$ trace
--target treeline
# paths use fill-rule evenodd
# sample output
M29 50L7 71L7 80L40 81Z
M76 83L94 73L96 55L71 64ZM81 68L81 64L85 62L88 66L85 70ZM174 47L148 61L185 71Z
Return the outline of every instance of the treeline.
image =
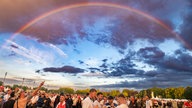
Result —
M104 96L109 96L109 95L113 96L117 96L118 95L121 93L125 95L126 96L131 96L133 95L137 97L141 98L147 95L150 97L151 97L153 93L154 97L164 98L179 99L188 99L192 100L192 87L188 87L190 86L186 87L181 87L173 88L175 87L165 88L159 88L155 87L144 90L139 91L127 89L123 89L122 91L118 90L102 91L100 92L103 92ZM47 92L61 93L62 92L68 94L74 94L74 93L78 94L87 95L85 94L89 92L89 89L74 90L73 88L67 87L62 87L56 90L48 90L47 88L43 87L40 89ZM17 87L21 88L25 90L32 89L26 86L14 85L12 87L10 86L5 86L14 89ZM1 86L3 84L1 83L0 83ZM96 91L100 91L99 89ZM32 88L34 89L36 88Z

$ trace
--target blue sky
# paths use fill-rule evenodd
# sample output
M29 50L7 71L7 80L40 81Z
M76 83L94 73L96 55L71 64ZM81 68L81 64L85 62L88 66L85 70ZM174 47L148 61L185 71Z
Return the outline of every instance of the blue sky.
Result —
M163 0L150 0L146 1L136 0L96 0L69 0L60 0L56 1L52 0L45 1L41 0L26 1L16 0L14 4L8 0L2 0L0 6L0 63L0 78L2 81L6 71L7 73L5 84L21 84L24 77L24 85L34 86L41 81L46 81L46 87L50 88L71 87L75 89L93 88L106 89L114 89L129 88L138 90L153 87L168 87L191 86L192 64L192 38L191 34L192 24L191 25L192 17L191 11L192 9L192 2L189 0L174 0L169 1ZM64 10L42 19L23 31L15 35L16 31L37 17L57 8L86 2L87 3L99 2L102 3L110 3L124 6L128 6L136 10L141 11L162 22L168 26L170 30L167 29L150 19L141 14L135 13L131 11L111 7L99 6L93 6L81 7Z

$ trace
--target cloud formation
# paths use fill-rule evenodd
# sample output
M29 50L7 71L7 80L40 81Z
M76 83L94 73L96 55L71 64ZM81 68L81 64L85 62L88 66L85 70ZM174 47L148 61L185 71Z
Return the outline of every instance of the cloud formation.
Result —
M34 39L36 43L31 43L35 46L43 50L42 46L33 44L39 43L48 46L46 53L50 53L50 48L53 49L53 54L57 54L53 58L54 63L50 63L49 67L44 65L36 66L33 67L40 76L44 77L46 72L61 74L65 77L65 73L80 79L87 78L106 78L106 80L112 78L117 83L105 84L98 86L95 84L91 85L94 87L115 88L133 88L140 89L158 86L156 87L186 86L191 85L192 65L192 54L190 49L192 45L192 38L191 34L192 24L192 2L189 0L176 0L172 1L160 0L139 1L127 0L74 0L48 0L45 2L42 0L33 0L29 1L15 0L15 2L11 2L11 0L2 0L0 6L0 33L13 33L26 24L39 16L58 8L82 2L104 2L127 6L134 8L145 13L144 15L136 13L130 10L127 10L110 7L99 6L74 8L58 12L36 22L26 29L21 33L23 37L30 37L29 41ZM6 44L3 48L9 51L9 56L25 57L31 64L31 60L39 63L46 64L44 60L49 58L49 54L46 58L44 53L39 55L35 48L29 49L21 43L17 43L13 40L7 40ZM173 46L165 40L172 40L181 44L175 52L167 52ZM155 18L155 20L145 17L145 14ZM161 43L166 43L165 48L160 48ZM174 32L178 32L179 39ZM107 49L96 51L97 48L103 49ZM137 43L138 39L142 41L141 43ZM78 82L82 87L83 82ZM114 51L109 51L110 47ZM87 44L87 41L91 43L93 44ZM93 50L88 50L93 48Z
M64 67L59 67L57 68L53 67L43 68L44 73L45 72L49 72L60 73L64 73L75 74L84 72L84 70L82 69L71 66L62 66ZM37 72L38 72L38 71L37 70Z

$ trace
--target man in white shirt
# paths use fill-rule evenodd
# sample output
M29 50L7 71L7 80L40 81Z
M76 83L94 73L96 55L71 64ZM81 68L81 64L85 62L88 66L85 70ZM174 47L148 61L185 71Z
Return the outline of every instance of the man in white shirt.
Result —
M102 106L101 101L103 98L103 93L102 92L98 92L97 94L97 98L94 102L94 108L102 108L103 104Z
M4 101L8 101L9 97L10 99L10 93L11 95L12 91L13 90L9 89L8 88L7 93L8 94L4 95Z
M94 102L96 95L97 92L96 89L90 89L89 94L89 96L85 98L82 102L82 108L94 108Z
M119 104L116 108L128 108L126 99L124 95L123 94L119 94L121 95L118 95L117 100Z
M146 97L145 95L146 103L146 108L152 108L152 102L147 95Z

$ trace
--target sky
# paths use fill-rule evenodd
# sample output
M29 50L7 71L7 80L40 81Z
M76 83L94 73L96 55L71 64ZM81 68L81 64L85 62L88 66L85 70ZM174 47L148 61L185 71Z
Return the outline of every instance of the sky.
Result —
M5 76L5 85L12 85L14 84L32 86L31 87L37 86L41 81L45 81L45 87L52 89L57 89L60 87L70 87L76 89L95 88L103 90L114 89L123 89L125 88L139 90L155 87L165 88L170 87L181 87L192 86L192 37L191 33L192 27L192 0L13 0L0 0L0 80L3 81Z

